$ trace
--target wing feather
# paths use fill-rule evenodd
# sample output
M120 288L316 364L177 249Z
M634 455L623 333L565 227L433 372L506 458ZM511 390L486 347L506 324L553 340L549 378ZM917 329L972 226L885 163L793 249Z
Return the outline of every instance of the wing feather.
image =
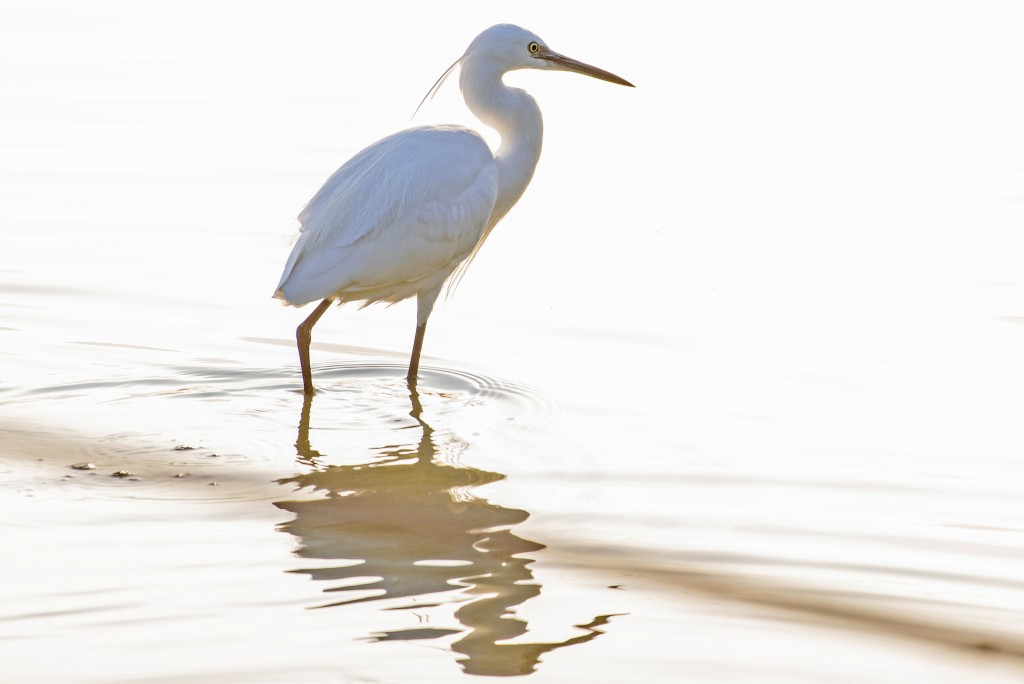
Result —
M478 134L462 127L419 127L386 138L361 151L333 174L299 214L300 234L286 265L275 296L297 306L330 296L343 301L399 301L429 287L439 286L472 251L483 234L497 195L497 170L491 150Z

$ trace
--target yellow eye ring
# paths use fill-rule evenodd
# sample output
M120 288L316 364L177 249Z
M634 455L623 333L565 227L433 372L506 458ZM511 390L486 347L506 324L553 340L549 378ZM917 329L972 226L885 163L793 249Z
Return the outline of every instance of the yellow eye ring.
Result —
M539 53L540 49L540 45L536 42L531 42L528 47L530 53L535 55L535 54Z

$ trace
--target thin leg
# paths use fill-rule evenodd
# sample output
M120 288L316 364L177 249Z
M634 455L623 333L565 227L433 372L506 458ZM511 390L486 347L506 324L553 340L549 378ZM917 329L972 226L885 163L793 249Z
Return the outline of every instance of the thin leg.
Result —
M314 393L311 375L311 370L309 354L309 349L311 341L311 332L313 327L333 302L329 298L323 300L310 315L297 327L296 336L304 389L304 393L309 396Z
M414 343L407 377L407 381L410 387L413 388L417 385L418 368L426 325L425 322L416 328Z

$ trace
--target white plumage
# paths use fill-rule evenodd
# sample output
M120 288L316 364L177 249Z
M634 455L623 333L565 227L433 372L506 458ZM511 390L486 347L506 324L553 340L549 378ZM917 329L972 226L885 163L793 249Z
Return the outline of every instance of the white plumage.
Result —
M297 306L328 297L341 302L397 302L417 294L437 290L478 243L496 201L498 190L498 173L492 153L478 133L459 127L420 127L392 135L363 150L333 174L300 214L300 233L278 287L277 296Z
M528 68L572 71L627 86L632 85L617 76L550 51L538 36L513 25L497 25L482 32L434 88L457 66L461 66L460 87L470 111L501 135L501 148L494 154L478 133L459 126L431 126L414 128L389 136L364 149L333 174L299 214L300 233L274 295L294 307L322 299L315 311L296 329L305 393L313 393L308 351L313 327L332 302L394 302L417 296L417 327L408 376L409 385L415 385L426 322L445 281L461 266L465 267L495 225L519 199L531 179L541 152L543 126L540 110L528 92L505 86L501 76L510 70Z

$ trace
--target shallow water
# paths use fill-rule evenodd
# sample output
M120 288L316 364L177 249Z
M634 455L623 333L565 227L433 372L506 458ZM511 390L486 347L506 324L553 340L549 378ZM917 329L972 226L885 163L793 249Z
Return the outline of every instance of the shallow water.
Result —
M1024 513L1022 507L1024 284L1018 268L1024 218L1020 95L982 87L1018 62L1020 15L932 16L908 65L900 32L847 16L829 39L810 38L828 17L800 4L742 8L751 26L721 9L692 10L682 44L663 21L606 49L603 38L622 28L604 19L581 31L571 8L525 7L522 20L563 50L637 81L635 92L547 74L522 79L546 110L548 141L534 185L489 241L458 291L432 316L418 395L403 380L414 316L412 307L331 310L314 331L314 399L303 399L291 332L304 315L269 300L288 249L288 223L321 180L360 145L396 128L464 42L495 19L470 4L442 29L451 49L402 33L399 44L431 53L412 67L380 46L387 8L367 9L360 23L328 4L276 11L109 3L83 13L72 4L21 8L0 48L19 67L0 74L4 154L0 160L0 539L6 554L0 592L0 680L16 682L183 682L456 681L464 676L530 676L530 681L871 682L1010 682L1024 677ZM874 51L853 64L844 49L867 34ZM921 13L907 5L884 25L915 27ZM424 115L448 120L453 86ZM808 64L789 51L799 38L821 52ZM352 51L380 56L374 63L343 70ZM950 31L973 49L946 55Z

